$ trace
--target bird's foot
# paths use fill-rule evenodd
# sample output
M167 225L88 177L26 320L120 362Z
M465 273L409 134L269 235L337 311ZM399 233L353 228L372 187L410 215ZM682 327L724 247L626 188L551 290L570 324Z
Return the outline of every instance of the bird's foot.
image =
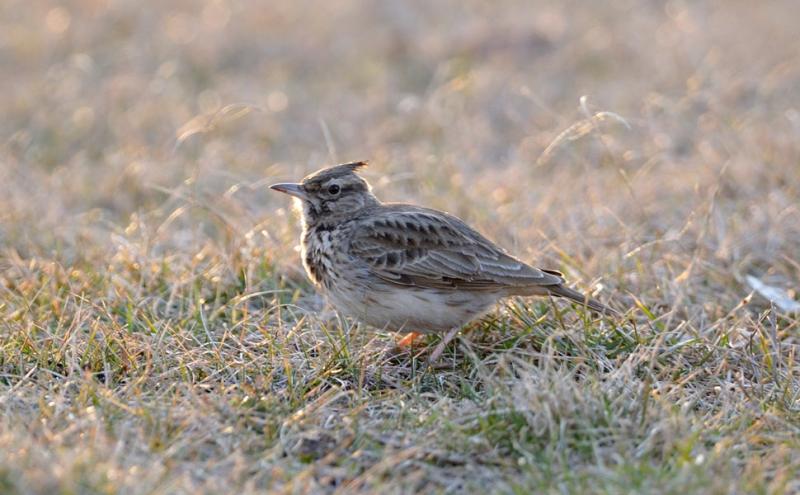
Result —
M396 342L396 347L401 350L406 350L414 346L414 345L419 339L423 337L423 334L416 332L410 332L402 338Z
M410 332L398 340L397 340L391 348L387 349L388 353L387 356L391 358L398 358L411 355L415 352L415 347L420 344L425 335L417 332Z

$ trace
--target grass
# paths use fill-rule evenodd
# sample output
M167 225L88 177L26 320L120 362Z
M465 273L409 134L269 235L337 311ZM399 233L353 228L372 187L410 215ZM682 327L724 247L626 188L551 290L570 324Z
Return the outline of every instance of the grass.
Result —
M0 64L5 84L0 101L0 492L5 493L592 493L793 493L800 490L800 370L796 362L800 320L750 290L748 274L795 297L800 276L800 116L800 54L790 2L656 3L603 2L385 3L205 2L74 2L15 2L0 15ZM430 205L461 216L523 259L564 272L578 286L627 311L626 320L600 320L565 302L513 298L464 330L433 369L420 357L387 354L394 337L336 316L305 280L296 251L299 224L285 199L264 186L303 175L328 163L369 158L368 176L380 198Z

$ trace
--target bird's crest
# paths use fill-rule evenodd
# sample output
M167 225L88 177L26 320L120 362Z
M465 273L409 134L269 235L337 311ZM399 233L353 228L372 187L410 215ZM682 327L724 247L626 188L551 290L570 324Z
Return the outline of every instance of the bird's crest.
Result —
M322 181L341 176L341 175L349 173L354 173L358 170L368 165L368 161L357 161L337 165L319 170L311 174L304 179L304 181Z
M347 169L354 172L360 169L368 166L368 161L364 160L365 161L358 161L340 164L331 168L338 168Z

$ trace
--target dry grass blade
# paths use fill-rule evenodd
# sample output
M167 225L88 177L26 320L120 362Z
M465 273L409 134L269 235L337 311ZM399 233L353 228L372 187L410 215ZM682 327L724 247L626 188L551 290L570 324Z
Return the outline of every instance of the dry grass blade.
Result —
M540 155L536 162L536 166L540 167L546 164L550 159L553 153L564 143L577 140L589 134L593 131L597 130L597 123L608 121L613 121L621 124L630 130L631 126L623 117L613 112L605 111L601 111L587 117L573 124L556 136Z
M236 103L237 104L229 104L210 114L198 115L194 117L178 128L175 134L175 150L186 140L195 135L208 133L213 131L224 125L231 123L245 116L253 111L263 112L261 108L252 105Z

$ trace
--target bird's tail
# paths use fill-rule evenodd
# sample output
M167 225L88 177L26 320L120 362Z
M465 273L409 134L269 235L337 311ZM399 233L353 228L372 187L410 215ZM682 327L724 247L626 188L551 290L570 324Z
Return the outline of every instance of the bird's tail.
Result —
M619 312L583 294L577 291L564 286L565 285L553 285L545 287L551 295L559 297L564 297L586 306L590 309L599 313L609 315L619 315Z

